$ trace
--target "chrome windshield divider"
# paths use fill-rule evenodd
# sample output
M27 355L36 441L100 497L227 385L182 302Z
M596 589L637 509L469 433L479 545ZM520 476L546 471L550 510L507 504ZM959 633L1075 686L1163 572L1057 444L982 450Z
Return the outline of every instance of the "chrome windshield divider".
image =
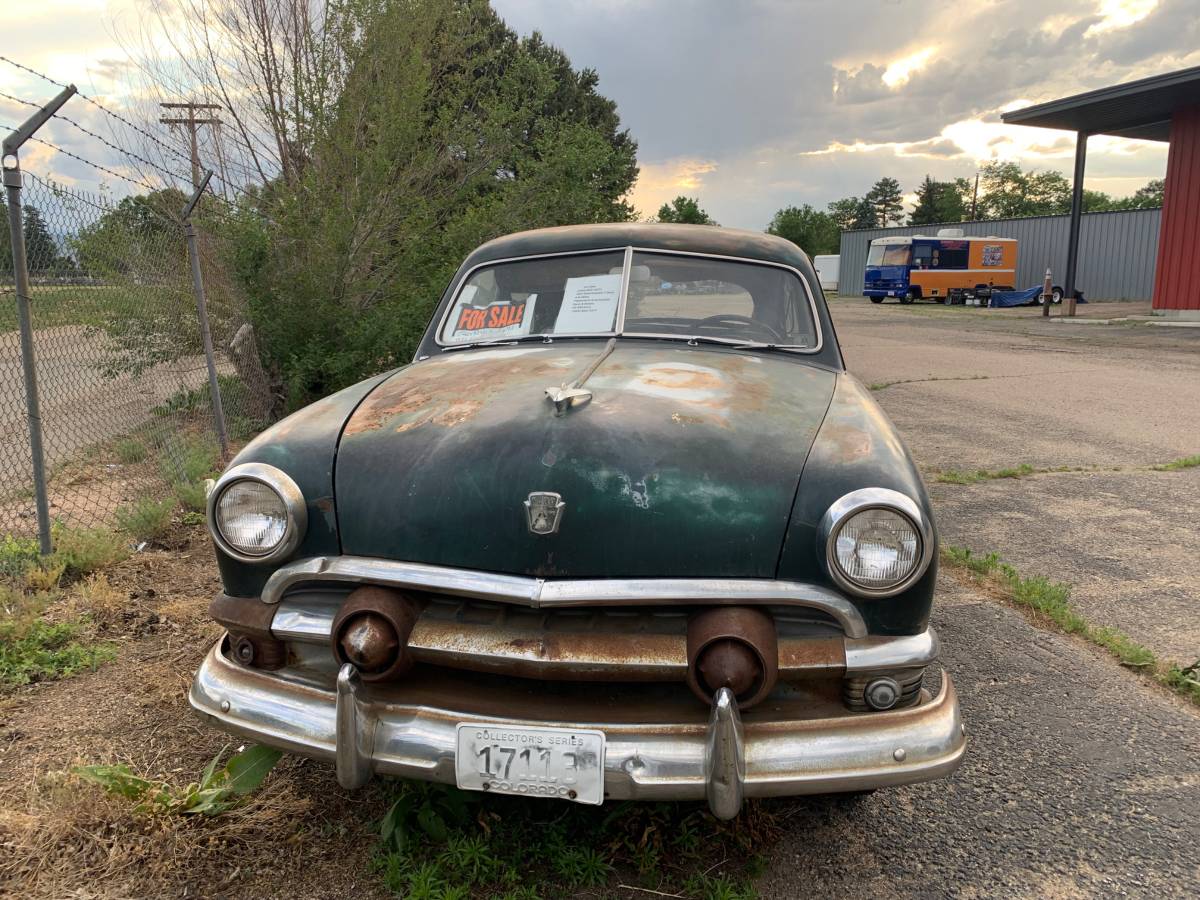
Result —
M809 607L826 613L836 620L847 638L862 639L869 635L862 613L850 600L825 587L801 582L746 578L560 579L551 580L365 557L313 557L285 565L272 574L262 592L261 602L277 605L292 586L307 582L337 582L392 585L462 597L541 608L562 608L596 606L738 605L743 604Z
M613 328L616 335L621 336L624 331L626 312L632 268L632 260L634 249L631 244L625 248L622 269L622 276L618 300L618 306Z

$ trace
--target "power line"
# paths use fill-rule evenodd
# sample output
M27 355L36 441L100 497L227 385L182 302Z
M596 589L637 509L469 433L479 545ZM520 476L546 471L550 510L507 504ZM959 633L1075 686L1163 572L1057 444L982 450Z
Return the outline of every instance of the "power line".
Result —
M57 113L53 117L61 119L114 151L148 166L169 179L185 180L185 176L176 173L130 150L116 145L67 116ZM150 187L143 182L139 182L77 156L42 139L36 139L42 143L96 168L135 184ZM82 94L77 94L116 118L126 123L186 161L188 157L114 113L106 110ZM34 108L40 108L40 104L0 91L0 96L11 101ZM59 84L53 80L1 55L0 59L42 78L52 84ZM245 195L244 190L221 175L216 175L222 182L237 195ZM197 124L202 124L211 120L196 120ZM170 106L186 106L186 104L163 104ZM12 130L11 126L2 126Z
M152 141L161 146L184 161L190 162L189 157L184 153L142 128L123 116L107 108L84 93L77 91L77 96ZM20 70L24 71L60 88L67 86L36 70L17 62L6 56L0 54L0 60Z

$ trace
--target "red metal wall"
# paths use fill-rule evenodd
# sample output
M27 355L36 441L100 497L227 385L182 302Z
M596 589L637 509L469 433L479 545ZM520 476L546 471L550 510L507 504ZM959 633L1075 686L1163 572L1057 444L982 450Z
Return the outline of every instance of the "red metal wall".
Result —
M1159 241L1153 303L1154 310L1200 310L1200 106L1175 111L1172 117L1165 192Z

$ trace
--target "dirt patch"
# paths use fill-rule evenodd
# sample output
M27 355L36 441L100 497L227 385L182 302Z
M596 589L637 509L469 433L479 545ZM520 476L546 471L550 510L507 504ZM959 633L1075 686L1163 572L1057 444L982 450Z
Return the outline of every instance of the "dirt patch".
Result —
M0 884L25 897L232 896L291 897L300 883L311 897L385 897L369 870L375 823L384 811L384 791L379 785L351 797L338 787L330 767L287 756L248 805L215 818L137 814L129 801L109 796L69 775L71 765L124 762L140 774L181 787L198 779L203 766L232 739L200 722L187 705L186 696L192 675L220 628L207 617L207 604L220 585L204 529L197 527L172 534L175 549L139 553L114 567L73 603L93 615L97 638L117 645L118 658L91 674L16 689L0 700Z

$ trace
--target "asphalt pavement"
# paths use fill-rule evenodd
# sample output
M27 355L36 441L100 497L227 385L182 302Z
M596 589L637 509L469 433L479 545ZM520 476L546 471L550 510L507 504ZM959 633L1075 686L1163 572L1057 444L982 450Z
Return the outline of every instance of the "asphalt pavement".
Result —
M1119 625L1169 659L1200 656L1200 580L1195 571L1200 471L1151 472L1145 466L1200 452L1200 332L1127 326L1074 326L958 309L882 306L847 298L832 305L851 371L877 387L876 396L902 432L930 484L943 541L1000 553L1026 574L1042 574L1071 584L1075 603L1093 622ZM766 897L1200 897L1200 710L1123 668L1101 649L1038 626L953 573L942 573L934 623L943 639L943 661L958 689L970 743L962 769L947 780L880 791L862 798L810 798L780 803L787 831L758 887ZM1089 467L1086 471L957 485L935 483L937 470L1014 467L1022 463L1040 467Z

